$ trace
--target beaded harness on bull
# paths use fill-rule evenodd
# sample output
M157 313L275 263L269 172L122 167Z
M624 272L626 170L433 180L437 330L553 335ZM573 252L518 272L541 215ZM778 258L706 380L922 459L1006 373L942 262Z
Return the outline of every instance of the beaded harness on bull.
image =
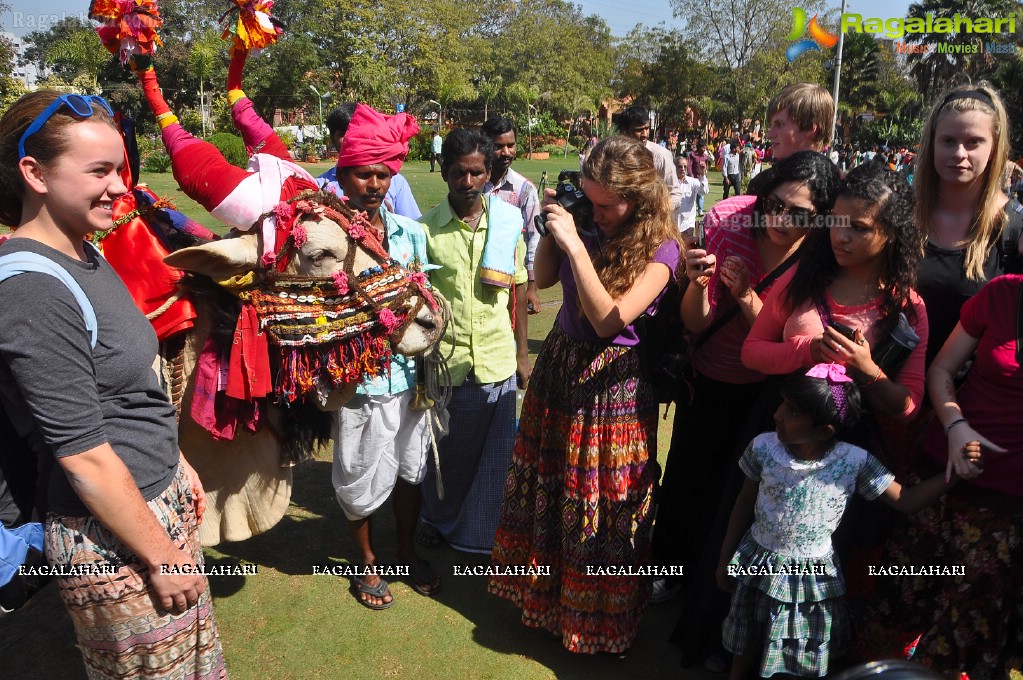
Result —
M330 388L380 374L389 365L392 343L396 344L425 303L434 314L442 311L422 272L404 268L383 250L363 212L348 217L340 210L351 211L332 195L307 190L281 203L260 218L274 220L278 238L279 250L261 253L262 270L248 296L263 329L279 353L279 375L274 388L277 396L288 403L315 389L323 400ZM284 274L283 270L293 251L306 241L303 223L327 218L337 224L354 247L349 248L340 270L329 279ZM357 247L375 259L378 264L356 274L354 267Z

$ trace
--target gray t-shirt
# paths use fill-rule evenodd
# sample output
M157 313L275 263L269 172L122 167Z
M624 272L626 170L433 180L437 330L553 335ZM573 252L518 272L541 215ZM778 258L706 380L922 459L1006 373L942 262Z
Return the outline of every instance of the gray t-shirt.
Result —
M66 269L82 287L94 308L98 322L98 346L91 348L81 309L70 290L52 275L28 272L0 283L0 402L20 435L26 438L40 460L41 477L39 493L46 489L48 511L63 515L84 516L89 514L54 459L82 453L108 441L128 469L147 502L166 490L174 474L179 458L175 412L151 367L159 346L151 325L135 305L123 282L108 263L87 250L90 262L82 262L28 238L12 238L0 246L0 255L24 250L46 256Z

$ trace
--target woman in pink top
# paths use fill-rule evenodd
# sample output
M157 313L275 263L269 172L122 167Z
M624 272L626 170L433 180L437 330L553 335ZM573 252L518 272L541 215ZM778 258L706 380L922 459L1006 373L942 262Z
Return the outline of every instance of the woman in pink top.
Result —
M878 579L878 596L863 620L867 633L862 652L872 659L893 657L916 641L914 659L950 677L966 673L973 680L1018 676L1023 667L1023 612L1019 604L1023 581L1023 424L1019 409L1023 399L1023 355L1019 329L1023 327L1023 275L1005 275L991 280L961 307L960 320L927 371L927 386L934 413L922 439L913 477L963 469L965 451L980 445L987 461L984 474L953 489L940 503L897 525L881 563L894 566L928 565L942 569L940 576L918 575ZM962 386L955 392L954 378L972 357L973 363Z
M736 476L734 489L725 484L747 441L761 430L754 430L743 440L736 414L746 414L757 400L764 383L764 373L744 368L739 359L742 344L762 305L762 298L773 284L765 279L775 271L791 265L800 243L815 222L822 221L833 205L839 185L838 170L822 154L807 151L794 154L775 167L760 196L742 195L717 203L706 218L706 246L687 249L686 270L691 281L682 300L681 315L688 329L700 335L692 363L694 400L676 409L670 450L661 486L653 544L655 563L664 566L683 566L684 578L655 580L652 602L667 601L685 585L688 589L685 611L707 612L704 616L684 615L671 639L681 646L685 665L724 651L707 636L715 627L706 623L713 606L706 598L719 599L721 612L727 612L728 599L714 588L713 569L727 520L742 481ZM714 518L719 512L723 517L716 532ZM709 567L698 568L703 560Z
M854 169L844 181L833 211L831 228L810 234L801 247L801 266L784 276L771 291L742 348L742 361L749 368L769 374L785 374L821 363L840 363L859 384L873 413L894 418L909 418L919 408L923 397L924 361L928 328L925 307L913 288L916 270L921 254L921 240L912 218L913 202L911 189L900 175L874 162ZM886 342L900 320L904 314L920 341L894 375L888 376L871 355L871 348ZM830 321L846 328L826 327Z

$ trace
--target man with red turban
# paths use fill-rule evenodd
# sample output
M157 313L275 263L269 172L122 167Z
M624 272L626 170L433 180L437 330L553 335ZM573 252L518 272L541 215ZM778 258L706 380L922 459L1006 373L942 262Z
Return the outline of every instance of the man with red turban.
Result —
M407 179L399 172L392 175L390 187L385 197L385 204L390 212L417 220L421 217L422 213L417 203ZM336 149L340 149L351 122L352 117L357 107L357 103L347 102L340 105L329 114L326 121L330 139ZM343 191L337 178L339 168L335 165L317 177L316 180L321 189L343 196Z
M419 485L425 476L429 435L428 412L410 409L415 386L416 366L414 360L395 353L386 372L361 384L356 395L337 413L332 479L336 497L350 524L365 572L352 579L352 593L361 604L372 609L388 609L394 602L385 579L373 570L378 562L371 543L372 515L392 493L398 534L397 564L408 567L409 585L420 594L431 596L440 589L440 579L430 565L415 554L413 540L421 499ZM348 202L355 210L364 210L388 254L407 268L416 261L421 269L426 269L426 239L422 226L414 220L390 212L383 201L394 175L398 172L409 149L408 140L419 131L415 118L405 113L388 117L363 104L358 104L340 147L337 180Z

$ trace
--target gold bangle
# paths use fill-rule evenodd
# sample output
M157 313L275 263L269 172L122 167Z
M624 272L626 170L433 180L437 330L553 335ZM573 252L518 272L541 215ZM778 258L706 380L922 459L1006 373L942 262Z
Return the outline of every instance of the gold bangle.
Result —
M880 380L883 374L883 371L880 366L876 375L868 382L861 384L861 387L867 387L873 385Z

